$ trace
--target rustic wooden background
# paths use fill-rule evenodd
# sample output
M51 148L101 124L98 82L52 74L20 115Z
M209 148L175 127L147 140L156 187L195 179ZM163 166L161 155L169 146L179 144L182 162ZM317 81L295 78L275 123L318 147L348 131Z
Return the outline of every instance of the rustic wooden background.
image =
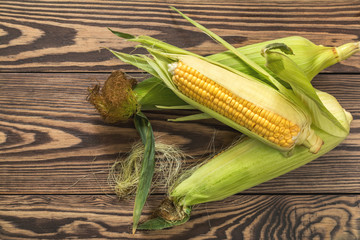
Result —
M219 0L209 1L98 1L28 0L8 1L1 0L0 5L0 239L189 239L360 239L360 231L360 53L318 75L314 81L315 86L336 96L342 105L353 114L354 119L350 136L332 152L292 172L222 201L199 205L194 210L190 221L181 226L166 230L131 234L133 200L118 201L107 183L107 174L110 166L120 154L125 154L139 138L131 122L112 125L103 123L93 108L86 101L87 87L99 81L103 82L112 70L122 69L135 77L142 78L142 73L116 59L104 48L108 47L126 52L132 51L133 44L124 42L110 33L107 27L137 35L146 34L200 54L215 53L223 49L168 8L169 4L175 6L237 47L280 37L300 34L318 44L333 46L360 40L360 1L260 1L224 2ZM157 137L167 142L175 144L199 160L209 153L209 143L215 135L214 147L218 150L229 144L238 133L215 121L176 123L166 122L167 118L186 114L182 112L166 111L161 113L147 112ZM150 196L144 211L144 217L148 217L164 196L165 190L161 187Z

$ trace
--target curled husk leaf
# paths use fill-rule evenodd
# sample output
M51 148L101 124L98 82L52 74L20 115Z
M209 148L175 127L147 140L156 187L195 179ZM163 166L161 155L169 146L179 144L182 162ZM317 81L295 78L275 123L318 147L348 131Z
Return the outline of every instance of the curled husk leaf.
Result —
M127 120L133 116L137 111L138 113L140 107L137 101L136 95L133 89L136 84L136 80L128 77L122 71L118 70L112 73L105 82L103 88L98 84L88 89L89 93L87 100L92 104L93 104L100 114L105 122L109 123L113 123Z

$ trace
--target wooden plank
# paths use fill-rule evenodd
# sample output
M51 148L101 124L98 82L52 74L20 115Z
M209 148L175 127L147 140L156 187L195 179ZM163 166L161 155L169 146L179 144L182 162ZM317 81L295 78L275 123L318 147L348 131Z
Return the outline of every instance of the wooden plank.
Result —
M132 122L122 123L112 125L103 123L90 104L86 102L87 87L95 82L94 78L103 81L109 74L54 73L44 74L23 74L1 73L0 79L0 194L60 194L75 193L90 194L113 193L107 184L107 175L109 168L120 153L125 154L129 151L133 143L139 139ZM360 141L360 97L358 88L360 81L359 75L343 74L321 74L313 82L319 89L329 92L339 99L340 103L354 115L351 133L347 139L333 151L313 162L288 174L246 191L251 193L358 193L360 189L359 147ZM216 152L229 145L239 133L213 120L178 123L167 122L166 119L182 116L190 112L170 111L162 112L147 112L153 126L156 136L166 143L175 144L197 159L203 158L214 152L208 146L215 135L213 146ZM166 191L161 186L158 192ZM195 161L188 158L188 163Z
M139 138L131 121L117 124L104 124L86 99L87 86L106 79L110 70L123 69L140 79L144 77L138 70L115 59L105 47L132 53L134 44L125 42L110 33L107 27L137 35L142 34L152 36L203 55L224 51L221 47L169 9L169 5L175 6L221 36L236 47L292 35L301 35L318 44L336 46L349 42L359 41L359 21L360 1L303 0L295 2L288 0L247 2L212 0L198 1L190 0L114 1L16 0L0 2L0 239L239 239L359 239L360 147L360 54L329 68L314 80L315 87L334 95L354 117L351 133L341 145L326 155L294 171L221 201L195 206L190 221L184 225L161 231L131 233L133 199L118 201L107 182L109 168L116 158L125 156ZM195 158L185 159L186 166L217 152L230 144L240 134L214 120L179 123L166 122L167 119L187 115L193 111L167 111L147 113L158 140L176 145ZM143 219L147 218L165 196L166 188L161 184L149 198L143 214Z
M176 1L57 1L51 0L23 1L0 1L0 34L1 38L0 47L0 72L14 72L105 71L116 69L120 67L130 71L137 71L132 67L121 63L112 56L105 48L110 48L127 52L132 51L133 44L124 42L108 32L107 27L137 35L143 34L152 36L175 45L204 55L224 50L204 34L200 32L167 7L174 5L199 22L212 30L237 47L254 43L292 35L301 35L316 43L331 46L338 46L345 43L359 40L360 27L358 14L360 10L360 4L356 1L294 1L262 1L248 2L230 1L225 4L221 0L199 2L182 0ZM327 70L331 72L360 72L360 55L353 57L351 61L345 61Z
M191 219L183 225L170 229L158 231L138 231L135 235L131 234L131 212L133 201L117 201L113 196L93 195L4 195L0 200L0 239L70 239L74 238L89 239L212 239L246 239L250 240L267 239L359 239L360 228L358 222L360 217L359 204L359 195L351 195L345 196L331 195L237 195L222 201L199 205L193 210ZM149 218L152 210L160 203L162 196L151 196L144 210L143 219Z

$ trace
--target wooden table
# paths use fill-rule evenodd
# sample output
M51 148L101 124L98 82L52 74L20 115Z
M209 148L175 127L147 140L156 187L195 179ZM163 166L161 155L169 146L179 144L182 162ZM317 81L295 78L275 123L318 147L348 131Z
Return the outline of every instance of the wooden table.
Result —
M318 88L333 94L354 117L350 135L339 147L324 156L294 171L224 200L196 206L189 223L167 230L131 234L133 199L119 201L107 183L108 170L119 154L127 154L133 143L140 140L131 121L119 124L105 124L86 99L88 87L97 81L103 82L113 70L121 69L135 77L145 77L140 71L117 60L105 48L131 52L133 44L125 42L110 33L107 27L137 35L149 35L203 55L224 51L221 47L169 9L168 5L175 6L237 47L285 36L302 35L317 44L333 46L360 40L360 5L358 1L276 1L248 1L223 3L219 0L211 1L67 1L43 0L33 1L1 1L0 8L0 239L88 239L92 238L113 239L360 239L360 205L360 54L327 69L315 78L314 85ZM167 143L175 144L196 159L202 159L211 152L208 146L213 137L216 152L229 144L239 133L215 121L199 121L183 123L173 123L165 121L175 116L183 116L185 111L146 112L157 136ZM161 187L150 196L143 213L147 218L165 196L165 189Z

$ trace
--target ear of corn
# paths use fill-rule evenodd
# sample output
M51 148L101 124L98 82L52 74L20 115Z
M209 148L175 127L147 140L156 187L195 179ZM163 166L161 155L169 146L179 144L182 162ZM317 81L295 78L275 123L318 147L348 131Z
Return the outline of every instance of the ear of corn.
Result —
M216 156L208 162L195 171L191 176L180 183L171 190L170 195L174 202L181 206L187 207L199 203L220 200L256 185L286 173L311 161L328 152L341 143L349 133L349 128L346 135L339 137L334 136L319 129L315 129L316 133L324 140L324 144L317 154L311 154L303 146L297 146L294 150L294 154L289 157L285 157L275 150L250 138L244 139L226 151ZM319 95L321 99L332 114L342 119L342 123L345 128L350 125L352 118L351 114L342 108L333 96L320 91Z
M307 146L311 152L317 152L321 146L322 142L311 129L311 121L306 114L306 109L302 108L301 104L292 91L282 87L283 92L286 92L287 97L276 91L259 80L221 64L206 61L200 56L194 57L195 54L185 56L172 53L166 53L144 46L152 55L153 59L143 56L156 73L174 93L186 102L222 122L246 134L289 154L291 153L291 149L297 144L303 144ZM295 123L300 129L298 134L293 131L294 136L290 136L292 141L288 140L292 130L286 130L285 135L280 133L273 137L273 131L277 132L285 129L272 123L266 125L270 125L268 137L266 131L261 129L261 134L258 134L255 127L256 123L248 121L247 125L242 125L222 114L202 104L181 92L172 79L171 75L168 71L168 64L181 60L184 60L192 62L187 65L196 65L195 69L201 68L199 72L206 72L210 79L220 84L226 83L225 89L231 88L232 81L242 85L236 90L238 91L243 87L242 83L248 82L247 86L249 87L247 93L251 93L248 97L254 101L249 101L255 105L268 103L262 96L268 96L271 100L271 104L267 104L266 108L274 108L273 112L275 117L274 121L276 121L278 115L290 119L289 123ZM241 111L247 110L247 108L243 108ZM250 120L254 117L250 115ZM277 86L281 85L278 81ZM120 57L125 54L119 54ZM236 76L236 80L232 79ZM265 91L258 91L262 89ZM293 115L288 113L295 113Z
M289 157L285 157L267 146L253 139L248 138L235 145L214 158L194 172L191 176L176 186L170 194L170 198L179 205L183 207L187 207L201 203L220 200L237 193L284 174L305 164L315 159L329 151L342 142L344 138L335 137L320 130L315 131L324 141L324 145L317 154L311 154L303 147L296 147L293 155Z
M319 129L315 129L316 133L325 141L324 145L317 154L309 153L306 148L299 146L295 147L293 155L287 158L274 149L254 139L248 138L244 138L232 146L193 171L189 174L185 173L184 178L180 177L179 183L169 190L169 198L172 204L168 204L173 209L172 214L158 214L152 219L139 226L140 229L158 229L165 228L181 224L189 219L192 206L197 204L214 201L218 201L286 173L303 165L323 155L331 150L342 142L346 136L338 137L329 134ZM345 119L344 125L349 125L352 120L352 115L340 107L336 101L330 94L325 94L320 96L334 115L345 115ZM163 204L160 208L167 208Z

